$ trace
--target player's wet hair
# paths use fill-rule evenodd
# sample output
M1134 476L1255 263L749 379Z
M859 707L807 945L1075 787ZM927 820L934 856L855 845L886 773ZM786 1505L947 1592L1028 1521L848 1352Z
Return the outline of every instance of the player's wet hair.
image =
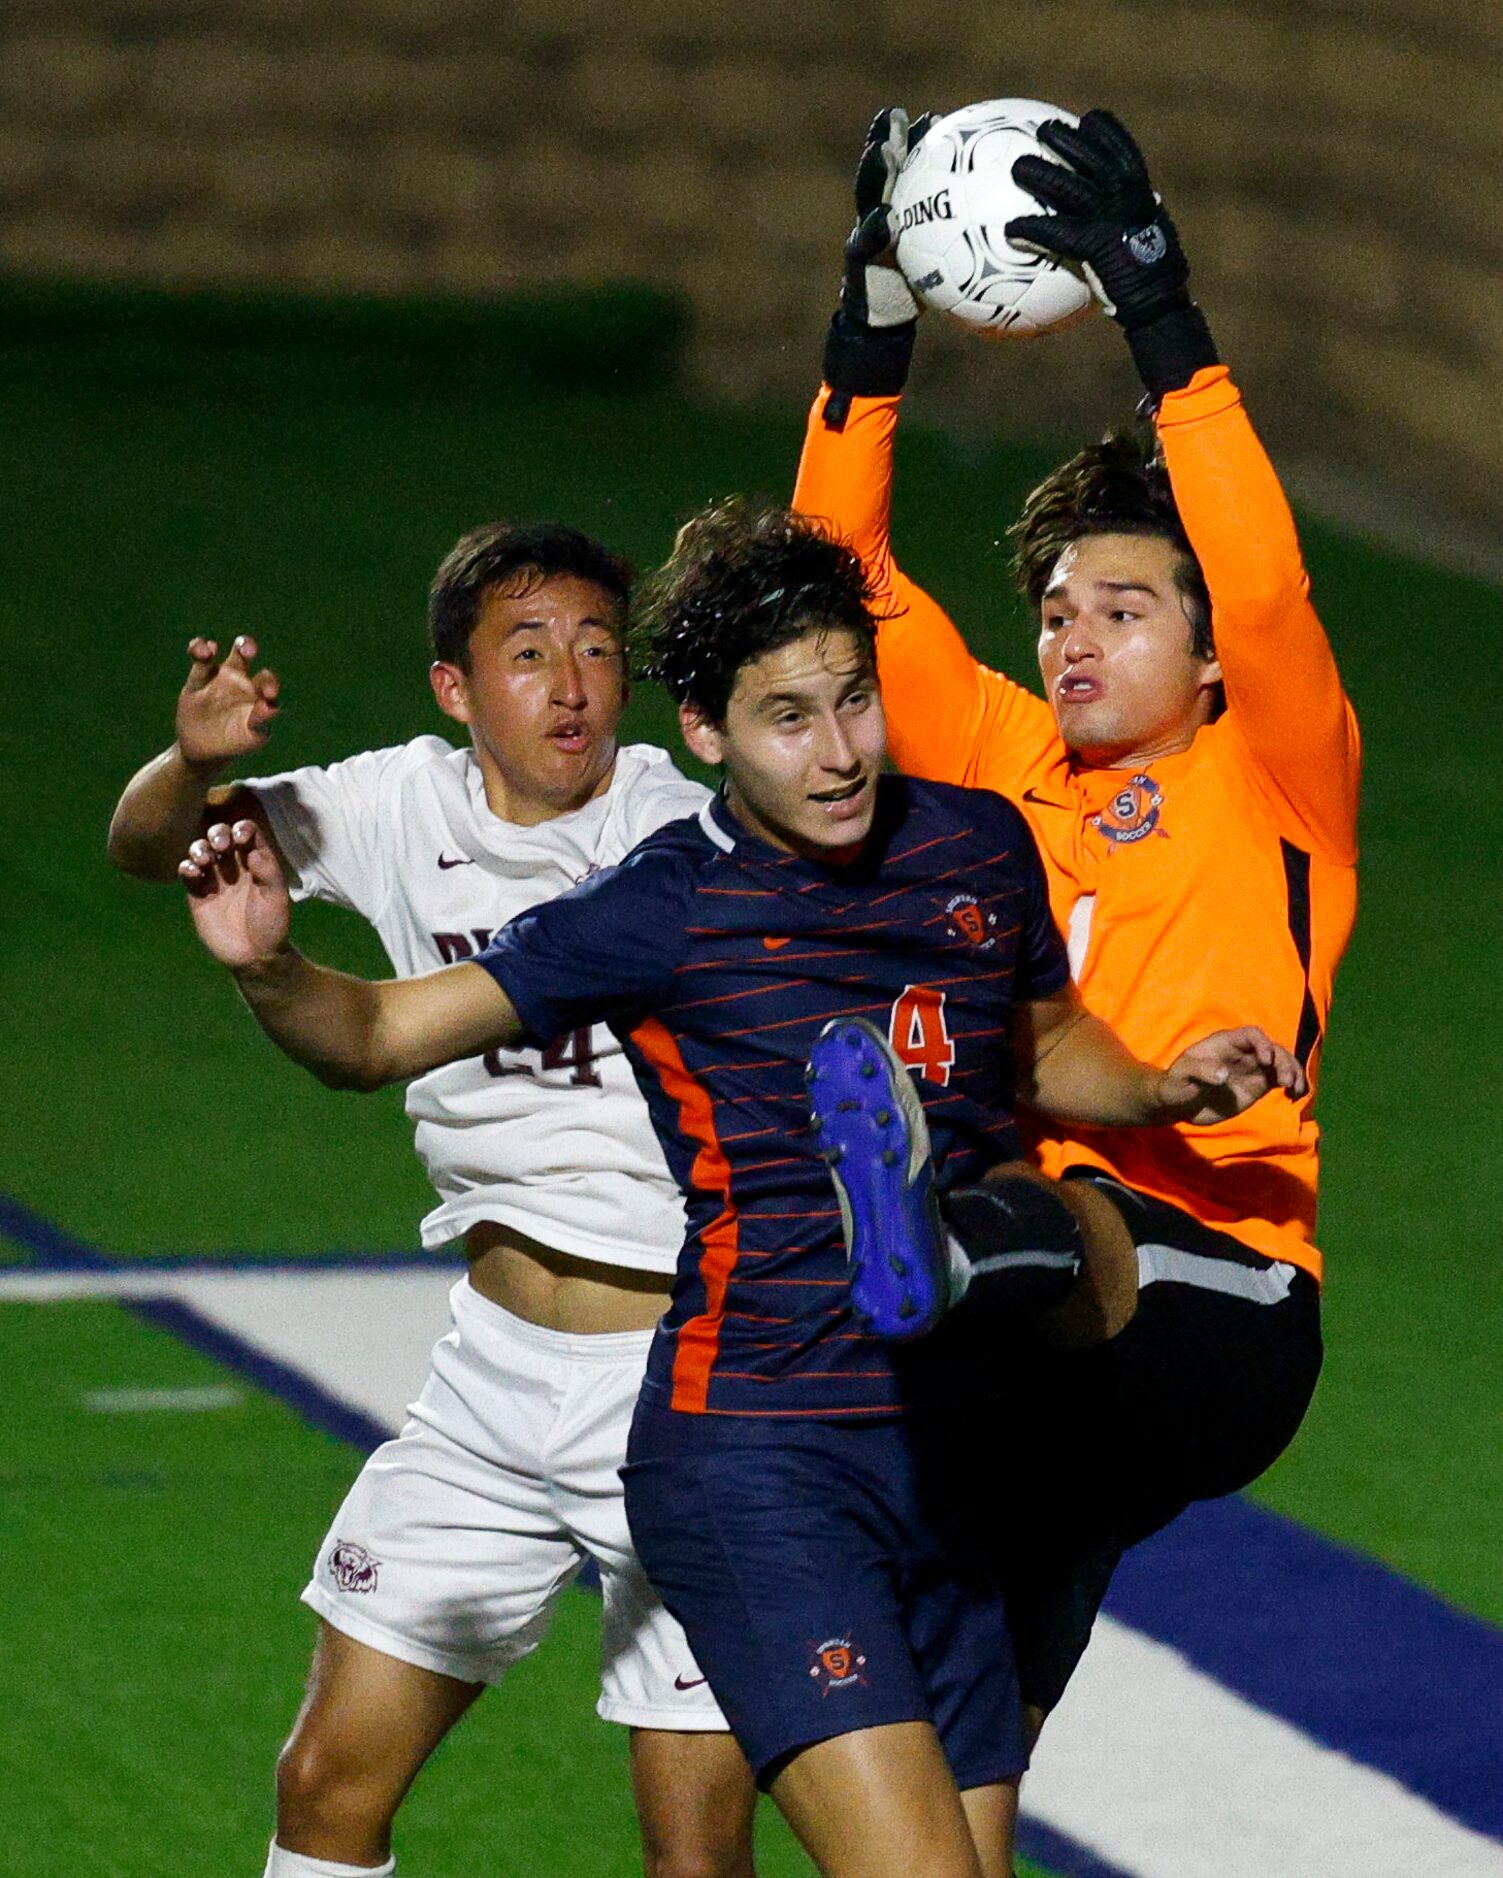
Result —
M501 522L480 527L463 536L443 560L430 587L427 612L432 657L468 669L468 647L488 592L502 587L523 596L548 579L571 576L597 584L611 597L625 625L634 577L630 564L578 529L557 523L514 524Z
M1177 550L1176 581L1190 621L1192 651L1202 659L1214 658L1210 599L1201 570L1179 516L1167 470L1150 433L1144 429L1112 433L1060 466L1029 494L1019 520L1009 531L1017 546L1013 565L1021 591L1037 610L1060 556L1070 544L1088 535L1121 534L1163 538Z
M633 668L659 680L677 703L689 703L711 724L722 725L738 672L745 665L818 629L844 629L854 633L863 659L875 664L876 630L872 607L873 589L859 556L816 520L783 508L732 496L702 511L679 530L670 559L645 584L637 610L632 656Z

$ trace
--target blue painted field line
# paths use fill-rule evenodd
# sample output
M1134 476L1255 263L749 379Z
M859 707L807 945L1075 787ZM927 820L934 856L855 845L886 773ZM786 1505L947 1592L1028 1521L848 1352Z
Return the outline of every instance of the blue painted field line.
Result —
M1311 1737L1387 1774L1478 1832L1503 1840L1503 1631L1443 1601L1386 1567L1243 1498L1196 1503L1164 1531L1126 1555L1115 1577L1105 1607L1113 1616L1183 1653L1195 1666L1258 1707L1278 1715Z
M1016 1830L1017 1849L1027 1858L1060 1874L1062 1878L1135 1878L1127 1869L1109 1862L1057 1829L1025 1814L1019 1814Z
M462 1258L416 1249L381 1252L320 1251L303 1255L256 1255L232 1252L214 1256L169 1254L123 1259L108 1255L65 1232L12 1197L0 1192L0 1233L30 1252L32 1266L45 1270L116 1269L132 1271L309 1270L332 1269L354 1271L417 1269L462 1269Z
M64 1270L108 1268L110 1262L105 1255L68 1234L8 1195L0 1192L0 1232L31 1253L33 1264L47 1269Z

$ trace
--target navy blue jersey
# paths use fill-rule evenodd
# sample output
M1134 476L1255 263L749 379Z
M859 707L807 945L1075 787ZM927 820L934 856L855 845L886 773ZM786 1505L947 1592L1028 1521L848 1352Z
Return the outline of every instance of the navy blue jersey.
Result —
M746 832L721 799L648 837L620 865L512 920L478 959L507 993L536 1045L602 1020L623 1039L672 1171L687 1196L687 1233L669 1309L653 1348L645 1394L687 1412L752 1416L854 1416L890 1413L900 1405L889 1350L853 1322L836 1194L810 1130L804 1071L810 1045L830 1018L859 1015L878 1025L919 1078L942 1187L976 1178L993 1162L1021 1154L1012 1114L1011 1012L1014 1001L1057 993L1069 977L1064 948L1050 917L1043 869L1030 832L1013 805L992 793L892 776L882 778L872 833L859 861L836 867L779 851Z

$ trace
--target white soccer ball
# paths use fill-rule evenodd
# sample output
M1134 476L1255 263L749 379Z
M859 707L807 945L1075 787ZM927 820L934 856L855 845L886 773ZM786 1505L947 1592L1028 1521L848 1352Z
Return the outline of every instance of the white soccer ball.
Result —
M937 120L903 166L893 190L890 221L899 268L917 297L987 338L1028 338L1069 325L1087 315L1095 301L1089 286L1076 268L1010 243L1003 232L1008 220L1048 212L1012 180L1012 164L1023 153L1056 160L1037 140L1037 125L1054 117L1075 125L1074 114L1035 100L1003 99L973 104Z

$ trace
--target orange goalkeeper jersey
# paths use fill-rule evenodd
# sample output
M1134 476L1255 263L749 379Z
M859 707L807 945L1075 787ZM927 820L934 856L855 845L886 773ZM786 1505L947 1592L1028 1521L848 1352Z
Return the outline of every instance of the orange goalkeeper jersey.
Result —
M1216 366L1163 400L1157 423L1179 511L1206 578L1228 708L1182 752L1128 769L1090 769L1072 759L1043 700L974 659L948 616L894 564L888 538L896 398L854 398L842 430L823 423L826 388L813 406L794 506L830 520L859 550L880 587L879 661L894 758L909 773L1004 792L1023 808L1047 863L1052 902L1084 1001L1143 1059L1162 1065L1207 1032L1253 1022L1297 1053L1311 1074L1311 1095L1296 1104L1275 1092L1235 1119L1212 1127L1099 1130L1041 1123L1035 1146L1045 1172L1092 1164L1258 1249L1321 1275L1313 1236L1319 1148L1312 1093L1335 971L1354 922L1359 738L1330 647L1312 606L1290 509L1226 370Z

